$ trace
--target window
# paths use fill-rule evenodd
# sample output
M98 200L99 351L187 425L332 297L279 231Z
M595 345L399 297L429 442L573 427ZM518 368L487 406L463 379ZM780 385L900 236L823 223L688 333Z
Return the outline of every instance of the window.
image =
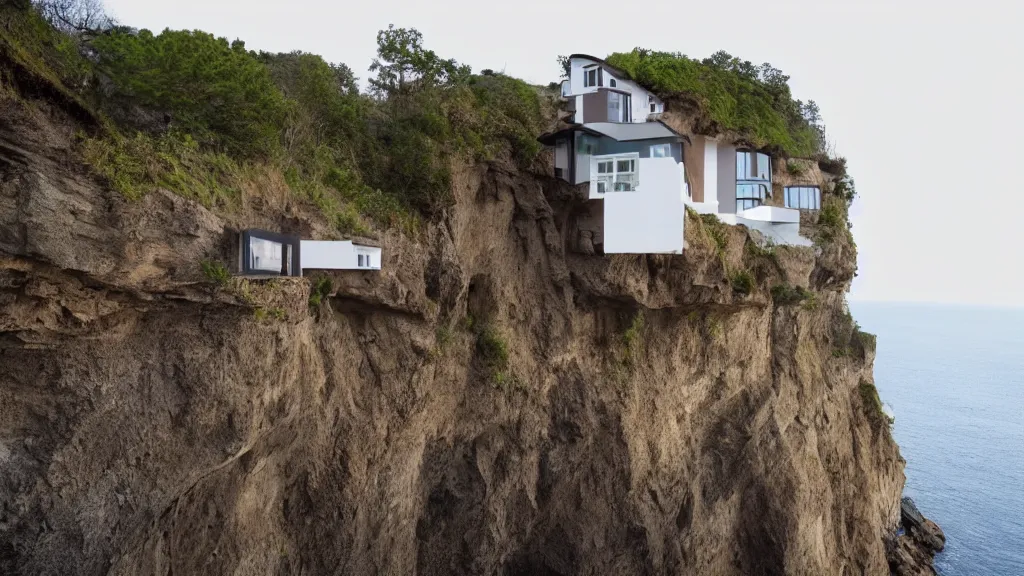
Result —
M591 68L593 69L584 70L584 87L591 87L598 86L598 68Z
M762 205L766 197L770 196L771 178L771 160L768 155L752 151L736 151L736 180L737 184L736 191L736 211L739 212Z
M651 114L660 113L661 111L661 106L658 102L654 95L649 95L648 100L650 112Z
M607 108L608 106L607 117L608 121L613 122L630 122L630 96L628 95L616 92L608 92Z
M240 236L240 246L239 271L244 275L268 275L301 276L300 251L300 239L296 236L291 236L260 230L243 230Z
M358 267L362 268L368 266L365 262L366 258L364 254L359 254L357 255L358 263Z
M785 206L791 208L803 210L820 210L820 188L816 186L792 186L785 188Z
M609 86L612 87L616 87L616 80L613 78L612 77L609 81Z
M581 155L592 155L596 153L598 148L598 139L588 134L581 134L577 141L577 153Z
M737 212L739 212L762 205L766 195L767 186L760 184L752 184L746 183L737 185Z
M634 155L626 157L619 157L599 160L596 164L596 188L598 193L604 193L609 191L622 192L635 191L638 185L637 157Z
M655 158L672 157L671 144L664 144L652 145L650 149L651 152L650 157Z

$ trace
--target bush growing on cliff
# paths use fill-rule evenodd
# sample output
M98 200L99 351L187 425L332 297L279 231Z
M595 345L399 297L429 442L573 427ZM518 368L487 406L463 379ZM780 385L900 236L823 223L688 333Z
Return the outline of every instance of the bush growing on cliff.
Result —
M482 361L494 374L505 370L508 366L509 355L507 344L495 327L486 324L478 333L476 347Z
M777 306L789 306L796 305L813 298L813 293L800 286L794 287L784 284L774 286L771 290L771 294L774 302Z
M748 270L742 270L731 273L730 275L730 282L734 292L742 296L746 296L752 293L755 287L755 281L753 276Z
M92 44L99 58L99 67L111 78L120 96L143 107L170 114L172 121L202 144L243 158L271 156L278 148L280 127L287 110L285 99L271 79L269 70L249 52L242 41L231 42L200 31L165 31L156 36L146 29L136 33L117 31L97 37Z
M693 100L719 130L732 130L747 136L756 147L772 147L792 156L810 156L820 151L824 138L817 105L812 101L806 103L793 99L788 83L789 77L767 63L757 66L721 51L702 61L689 58L679 53L659 52L637 48L630 52L612 54L606 59L610 64L626 72L643 85L648 86L665 99L682 96Z
M221 262L213 260L205 260L201 262L201 269L204 275L209 281L221 286L225 285L229 282L231 275L226 266Z

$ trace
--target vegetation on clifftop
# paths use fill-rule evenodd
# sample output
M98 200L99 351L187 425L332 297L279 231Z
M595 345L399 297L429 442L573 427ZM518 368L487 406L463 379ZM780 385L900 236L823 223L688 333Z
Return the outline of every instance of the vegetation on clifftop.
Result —
M789 77L767 63L758 66L721 51L703 60L692 59L680 53L659 52L639 48L627 53L614 53L607 58L608 63L624 71L644 86L649 87L662 97L669 100L680 96L692 99L711 122L715 131L736 131L761 148L774 148L789 156L811 156L821 152L824 142L824 130L817 105L812 101L793 100L788 83Z
M535 138L542 130L542 91L517 79L488 71L476 76L468 68L425 48L419 31L391 27L378 33L378 57L371 68L370 91L360 92L351 69L307 53L268 54L249 51L241 40L231 42L200 31L164 31L159 34L118 26L105 17L101 28L65 24L46 11L49 2L0 6L0 54L81 102L101 119L105 129L80 135L82 157L97 173L128 198L137 198L160 186L213 206L230 207L237 204L243 189L280 175L296 195L315 205L344 233L365 233L367 219L383 226L411 224L418 216L438 214L453 202L451 169L454 159L509 160L527 168L541 149Z

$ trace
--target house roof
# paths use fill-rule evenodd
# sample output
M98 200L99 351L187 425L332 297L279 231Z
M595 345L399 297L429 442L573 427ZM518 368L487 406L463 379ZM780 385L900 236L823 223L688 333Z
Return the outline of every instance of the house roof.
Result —
M629 141L671 138L688 141L687 137L678 133L661 121L638 123L617 123L607 122L589 123L582 125L582 128L619 141Z
M611 65L603 59L585 54L572 54L569 56L569 60L577 58L586 59L596 62L604 67L614 74L618 75L625 79L634 80L631 76L625 72Z
M581 132L600 137L608 137L621 142L655 139L673 139L690 143L690 138L677 132L659 120L641 123L623 123L601 122L573 125L558 131L545 134L539 137L538 141L547 146L553 146L558 140L575 132Z

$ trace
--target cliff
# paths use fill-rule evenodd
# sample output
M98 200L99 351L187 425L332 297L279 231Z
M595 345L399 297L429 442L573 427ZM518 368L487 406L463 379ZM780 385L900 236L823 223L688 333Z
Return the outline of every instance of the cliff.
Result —
M378 228L385 258L382 271L326 274L311 279L243 280L204 273L202 263L232 258L236 231L255 226L330 238L336 223L292 193L282 177L244 191L236 207L211 207L163 188L129 200L78 160L84 119L70 99L22 80L0 90L0 523L0 572L7 574L780 574L887 574L899 514L904 467L872 387L873 340L859 331L844 305L856 254L845 238L812 248L763 247L745 230L688 215L684 256L597 256L574 253L571 230L581 200L542 166L525 170L506 157L490 161L451 159L451 205L414 229ZM746 271L753 283L737 282L736 271Z

